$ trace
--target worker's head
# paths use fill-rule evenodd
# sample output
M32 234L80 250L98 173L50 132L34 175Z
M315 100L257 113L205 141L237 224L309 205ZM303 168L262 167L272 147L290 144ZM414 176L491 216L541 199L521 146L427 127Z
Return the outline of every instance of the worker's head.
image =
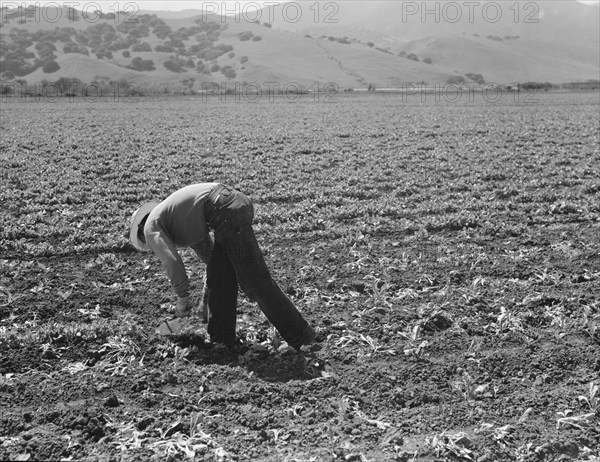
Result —
M132 245L137 249L143 251L147 251L149 249L144 236L144 226L149 214L158 204L155 202L150 202L144 204L133 213L130 222L129 238Z

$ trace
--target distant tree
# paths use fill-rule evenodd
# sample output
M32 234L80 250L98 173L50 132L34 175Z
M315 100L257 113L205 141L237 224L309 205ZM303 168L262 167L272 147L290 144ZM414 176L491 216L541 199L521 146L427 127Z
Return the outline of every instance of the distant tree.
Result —
M469 79L479 84L485 84L485 80L483 76L480 74L470 73L465 74L465 76Z
M193 91L193 87L195 82L195 78L193 77L192 77L185 79L181 80L182 84L191 92Z
M15 89L12 85L0 84L0 94L2 95L6 95L13 94L15 90Z
M82 81L76 78L70 78L62 77L53 83L59 89L61 93L68 96L72 96L76 95L77 91L82 88Z
M50 61L47 61L43 64L42 69L44 73L53 73L59 70L60 66L57 62L53 60L48 60Z
M367 46L372 47L374 47L374 42L370 41L368 43L367 41Z
M248 57L246 56L242 56L240 59L240 63L243 64L247 62L248 61Z
M401 51L398 56L403 57L407 57L407 53L403 51Z
M418 62L419 60L417 55L413 53L411 53L406 56L409 60L417 61Z
M215 63L215 64L212 65L210 69L211 72L218 72L220 69L221 68L220 65Z
M272 28L272 25L270 23L266 22L265 23L264 21L263 26L268 28Z
M520 85L522 89L527 90L532 90L539 89L547 91L548 89L552 88L552 84L548 82L525 82Z
M254 36L252 39L252 41L261 41L262 39L262 37L260 36Z
M466 81L465 77L461 75L452 75L454 76L450 76L446 81L446 83L453 85L465 83Z
M129 50L126 50L122 52L122 56L126 58L130 58L131 56L131 54Z
M428 64L432 64L432 62L431 58L425 58L423 61L423 62Z

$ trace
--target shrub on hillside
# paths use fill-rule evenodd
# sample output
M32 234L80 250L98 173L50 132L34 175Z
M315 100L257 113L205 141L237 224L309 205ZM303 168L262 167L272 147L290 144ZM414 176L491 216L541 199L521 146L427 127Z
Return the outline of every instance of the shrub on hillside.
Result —
M187 61L179 57L175 56L171 56L163 62L163 66L167 69L173 72L179 73L186 72L185 67Z
M207 48L199 50L200 51L195 52L196 57L206 60L212 60L216 59L224 54L232 51L233 47L230 45L220 44L213 47L212 45Z
M128 21L121 21L116 27L117 31L135 38L149 37L150 28L146 24L142 24L138 22Z
M210 70L208 68L205 63L200 60L196 65L195 69L197 73L206 74L210 74Z
M411 53L406 56L407 59L412 60L418 62L419 60L417 55L413 53Z
M48 60L50 61L47 61L43 64L42 69L44 73L53 73L59 70L60 66L57 62L53 60Z
M225 77L229 79L233 79L235 78L237 74L236 73L232 66L227 65L222 68L221 67L221 72Z
M99 59L105 58L112 59L113 55L111 51L105 48L101 48L93 50L98 60Z
M86 47L85 47L73 42L68 42L64 45L63 50L64 54L75 53L86 55L89 55L89 52Z
M4 58L0 63L0 74L7 78L11 78L15 76L23 76L28 74L34 70L30 64L26 62L23 58Z
M253 35L254 34L250 31L243 31L245 32L240 32L238 35L239 40L242 41L247 41L252 39Z
M159 44L154 47L154 51L159 52L165 52L170 53L175 51L174 48L168 45L164 44Z
M182 39L178 38L171 38L165 42L165 45L177 49L185 50L185 45Z
M131 51L136 52L151 52L152 48L150 44L146 42L140 42L142 43L138 43L134 44L131 48Z
M85 45L95 48L107 48L109 44L115 41L119 38L116 30L111 24L102 22L91 25L87 28L84 33L87 37L87 42Z
M133 70L144 72L148 71L152 71L156 69L154 63L152 59L145 60L139 57L132 58L132 62L126 67Z
M130 41L124 38L119 38L111 42L107 47L110 51L115 51L127 49L133 44Z
M172 31L170 27L163 21L159 19L158 20L158 21L154 27L153 27L152 31L158 38L163 39L163 40L167 38Z

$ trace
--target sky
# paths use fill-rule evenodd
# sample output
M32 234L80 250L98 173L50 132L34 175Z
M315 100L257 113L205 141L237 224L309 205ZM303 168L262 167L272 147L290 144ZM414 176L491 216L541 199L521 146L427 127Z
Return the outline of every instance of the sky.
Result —
M82 5L96 3L101 6L101 10L108 9L113 10L117 6L127 12L126 3L132 3L140 10L165 11L179 11L189 9L202 9L203 4L210 4L215 5L220 9L234 10L237 7L242 8L247 5L249 9L255 6L262 8L266 4L281 3L281 1L272 1L232 0L216 0L212 1L190 0L177 1L127 0L56 0L52 1L36 0L1 0L0 6L11 5L28 5L39 4L40 7L49 6L53 3L60 5L73 6L77 9L80 9Z
M262 7L266 4L283 3L279 0L266 1L240 0L216 0L212 1L196 0L156 1L148 0L108 0L100 0L95 2L102 6L101 10L110 6L113 8L118 5L123 11L130 11L124 6L128 3L133 3L139 10L166 11L179 11L189 9L202 9L203 5L211 4L213 8L218 8L220 14L222 9L226 14L230 11L234 13L236 8L240 9L245 8L249 10L255 7ZM57 0L53 2L38 0L17 0L13 1L3 0L0 3L2 5L16 4L19 5L39 4L41 6L45 6L51 3L58 4L73 4L76 9L81 5L94 3L93 1L85 0ZM569 0L572 1L578 1L582 3L589 3L598 4L600 0ZM75 3L79 3L79 5L74 5ZM349 1L347 0L338 0L341 1Z

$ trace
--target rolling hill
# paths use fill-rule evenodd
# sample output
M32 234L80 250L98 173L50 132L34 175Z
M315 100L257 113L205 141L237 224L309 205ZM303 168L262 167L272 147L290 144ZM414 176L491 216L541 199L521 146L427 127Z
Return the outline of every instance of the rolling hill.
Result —
M284 4L258 13L261 21L253 22L250 16L207 17L197 10L164 13L139 11L133 23L127 14L105 14L92 20L76 10L44 8L12 11L3 8L0 26L0 76L4 82L23 78L28 84L77 78L83 82L132 82L151 91L199 90L208 82L229 85L247 83L263 86L317 88L333 82L338 88L397 87L411 82L439 83L472 79L478 73L488 82L504 84L529 81L571 82L599 78L598 21L589 13L598 12L598 7L569 2L543 3L536 13L537 23L516 22L505 13L498 22L466 21L432 23L414 14L407 16L400 2L339 2L337 11L318 10L319 21L315 21L315 11L303 8L302 17L293 23L283 11ZM325 21L328 16L338 22ZM523 9L520 14L531 13Z

